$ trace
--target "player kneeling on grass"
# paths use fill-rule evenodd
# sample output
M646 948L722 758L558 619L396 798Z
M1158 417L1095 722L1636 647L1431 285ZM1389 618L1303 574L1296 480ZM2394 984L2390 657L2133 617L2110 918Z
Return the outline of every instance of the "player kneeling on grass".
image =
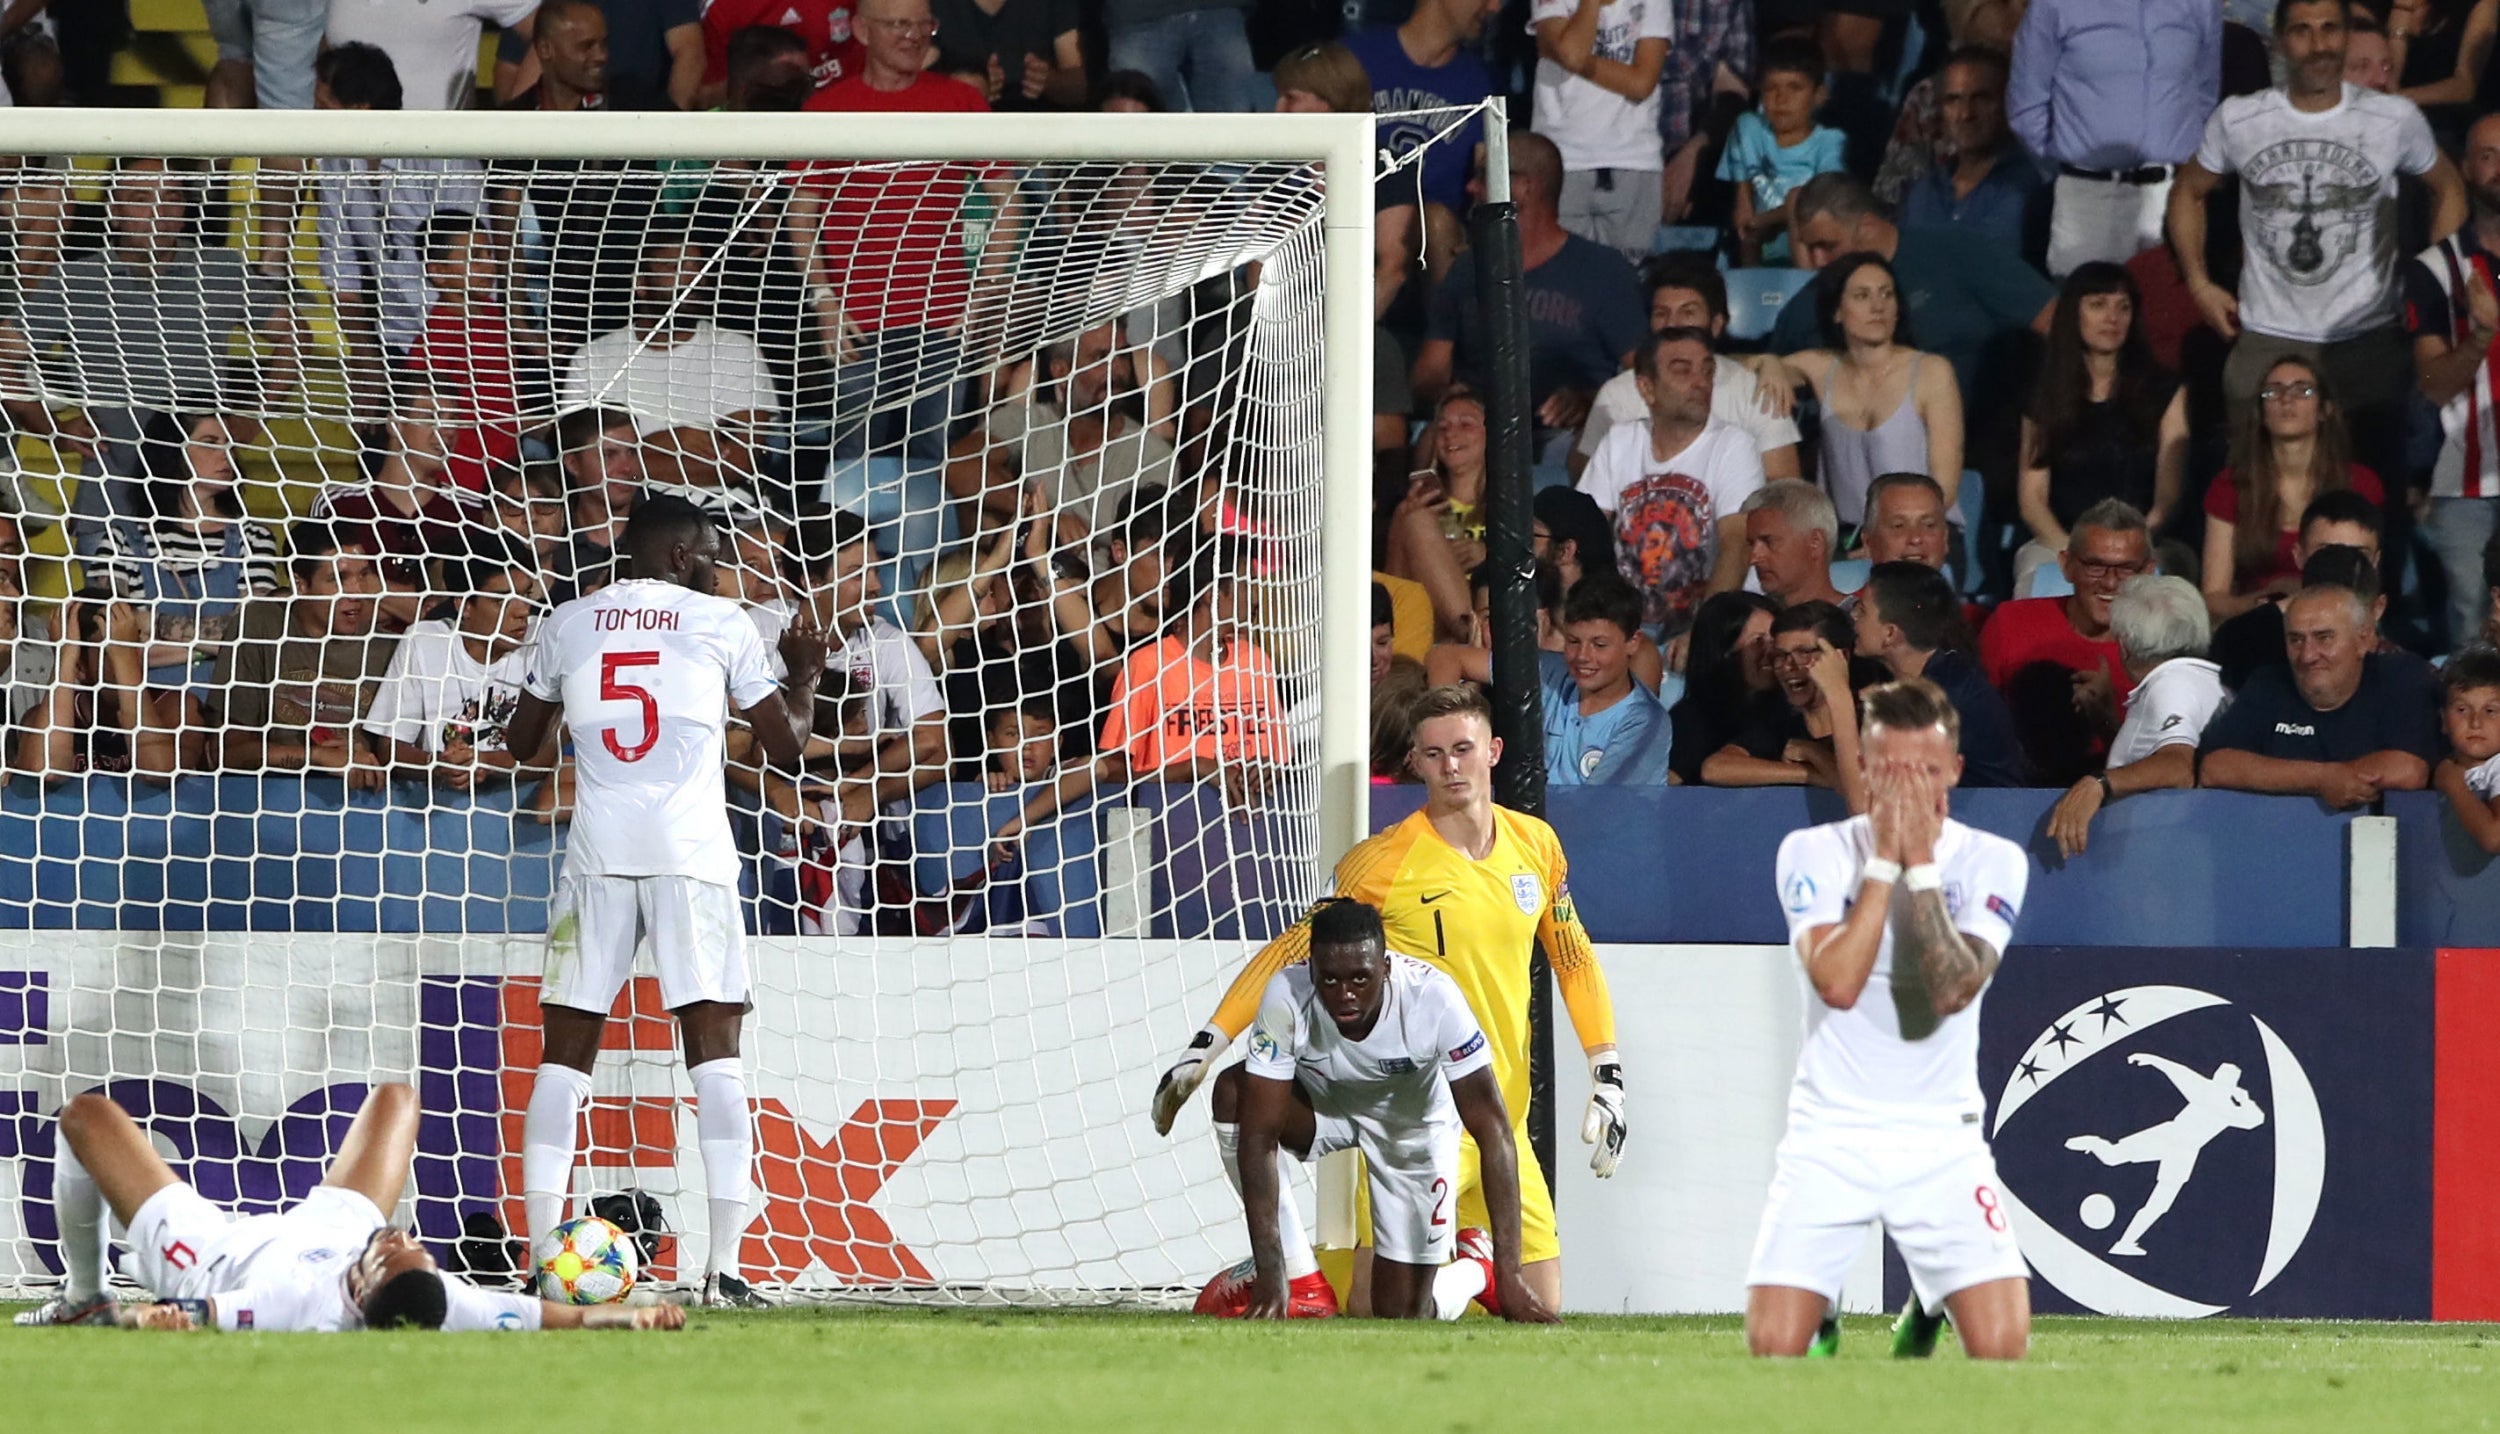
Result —
M1358 901L1324 902L1310 918L1310 959L1271 978L1253 1028L1247 1060L1219 1075L1213 1097L1216 1132L1227 1173L1243 1197L1253 1252L1244 1314L1253 1319L1332 1314L1334 1307L1279 1171L1280 1150L1305 1161L1345 1149L1361 1150L1368 1172L1374 1252L1371 1280L1372 1311L1388 1318L1458 1318L1472 1299L1513 1321L1549 1323L1556 1318L1521 1282L1518 1160L1484 1032L1455 982L1422 961L1388 952L1380 912ZM1455 1230L1461 1129L1477 1141L1492 1232ZM1238 1266L1201 1300L1220 1309L1241 1300Z
M1902 1252L1914 1292L1894 1330L1895 1355L1929 1355L1945 1310L1969 1356L2015 1360L2026 1352L2029 1326L2028 1276L1981 1124L1985 1106L1976 1071L1981 996L2010 937L2027 885L2027 858L2015 843L1951 820L1947 800L1962 771L1959 715L1940 687L1913 677L1864 692L1861 757L1870 801L1865 815L1789 834L1776 857L1777 887L1809 986L1809 1026L1790 1095L1788 1120L1748 1276L1747 1340L1755 1355L1827 1355L1837 1349L1837 1297L1872 1225L1880 1221Z
M465 1331L577 1328L677 1329L684 1312L675 1306L582 1308L481 1289L441 1272L425 1247L386 1218L407 1184L420 1116L416 1093L404 1083L377 1086L360 1109L321 1185L285 1212L235 1218L176 1177L125 1110L99 1093L76 1096L61 1111L53 1191L68 1279L64 1293L16 1319L19 1325L94 1325L161 1330L213 1329L306 1332L403 1327ZM126 1229L133 1271L156 1302L123 1307L104 1288L108 1208Z

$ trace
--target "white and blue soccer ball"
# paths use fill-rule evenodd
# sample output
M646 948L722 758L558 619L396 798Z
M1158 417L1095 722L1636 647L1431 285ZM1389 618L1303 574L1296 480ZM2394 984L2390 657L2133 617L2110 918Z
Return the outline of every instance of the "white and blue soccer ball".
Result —
M596 1305L624 1300L639 1275L639 1253L632 1239L611 1221L591 1215L563 1222L542 1239L533 1252L536 1284L543 1299L571 1305Z

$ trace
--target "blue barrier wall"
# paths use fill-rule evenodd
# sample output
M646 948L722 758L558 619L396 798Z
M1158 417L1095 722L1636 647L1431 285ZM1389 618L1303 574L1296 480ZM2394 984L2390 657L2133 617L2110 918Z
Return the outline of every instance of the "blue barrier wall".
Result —
M559 856L553 832L510 815L508 795L347 794L335 779L186 777L169 788L99 776L43 792L20 780L0 795L0 929L96 929L540 932ZM2108 806L2095 823L2090 851L2064 863L2043 834L2055 791L1968 791L1954 797L1960 819L2018 841L2033 859L2022 940L2096 946L2334 947L2346 942L2348 815L2326 813L2312 800L2225 793L2157 793ZM1778 844L1789 831L1842 815L1835 794L1797 790L1569 788L1552 793L1551 818L1572 857L1574 894L1597 940L1660 943L1780 943L1785 935L1770 876ZM1143 787L1074 811L1032 838L1020 867L1003 870L981 902L1000 920L1048 917L1070 936L1099 932L1101 814L1119 804L1153 811L1151 935L1265 938L1291 918L1287 824L1227 818L1209 790ZM2500 938L2500 874L2432 794L2396 794L2386 806L2398 822L2400 945L2485 945ZM924 850L952 850L954 863L924 857L916 874L923 894L938 894L982 865L980 835L1015 806L1016 795L933 787L914 816ZM1401 820L1421 803L1420 787L1374 788L1374 828Z

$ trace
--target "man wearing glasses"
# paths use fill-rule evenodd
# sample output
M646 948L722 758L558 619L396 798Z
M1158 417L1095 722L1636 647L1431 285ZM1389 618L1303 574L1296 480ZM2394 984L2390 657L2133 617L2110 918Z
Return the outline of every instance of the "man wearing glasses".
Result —
M2121 500L2107 499L2079 514L2059 562L2072 590L2069 595L2020 599L2001 604L1982 632L1979 658L1989 684L2004 696L2033 767L2046 784L2067 785L2099 766L2133 684L2110 621L2112 601L2126 580L2153 570L2151 546L2145 515Z

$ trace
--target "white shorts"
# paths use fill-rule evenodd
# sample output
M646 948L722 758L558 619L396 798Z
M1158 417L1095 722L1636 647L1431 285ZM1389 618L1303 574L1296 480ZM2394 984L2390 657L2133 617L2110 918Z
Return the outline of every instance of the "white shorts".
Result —
M288 1234L308 1226L335 1233L339 1241L360 1243L387 1219L365 1195L341 1186L317 1185L301 1202L278 1214L239 1218L181 1181L156 1192L142 1205L127 1231L130 1275L160 1299L205 1299L227 1291L233 1286L229 1267L240 1266L281 1230Z
M1343 1150L1358 1149L1363 1153L1370 1204L1371 1245L1376 1257L1412 1265L1436 1267L1449 1263L1454 1251L1460 1144L1454 1129L1447 1139L1434 1141L1426 1161L1409 1159L1394 1167L1382 1158L1380 1146L1347 1118L1314 1110L1315 1130L1309 1161Z
M1782 1142L1746 1283L1811 1290L1837 1304L1846 1275L1863 1248L1866 1227L1879 1221L1900 1250L1917 1295L1931 1311L1956 1292L1984 1283L2029 1275L2014 1237L1991 1153L1975 1130L1916 1139L1851 1132L1818 1132L1802 1140L1793 1133Z
M566 876L558 883L551 909L542 1003L607 1015L633 972L638 945L649 941L665 1009L674 1010L698 1001L745 1005L750 994L742 917L733 887L680 876Z

